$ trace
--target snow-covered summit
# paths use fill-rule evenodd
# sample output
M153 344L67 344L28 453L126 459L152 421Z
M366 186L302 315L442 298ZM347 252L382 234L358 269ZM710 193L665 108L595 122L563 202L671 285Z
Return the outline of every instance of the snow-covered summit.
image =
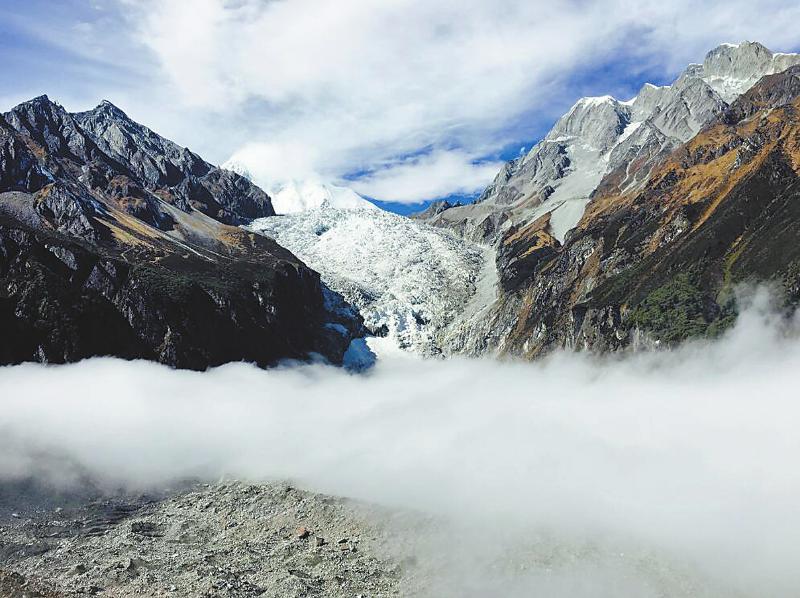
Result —
M319 208L324 205L342 209L363 209L378 210L379 208L350 188L331 184L312 179L287 181L275 184L265 181L255 180L250 171L244 163L234 160L230 160L224 164L223 168L233 171L264 188L270 195L273 207L277 214L291 214Z
M319 208L325 205L340 209L359 209L378 210L379 208L349 188L307 180L305 181L291 181L284 184L271 193L273 206L277 214L288 214L307 211Z
M729 103L752 87L763 76L780 72L800 63L800 54L774 53L758 42L745 41L739 44L722 44L707 54L697 74L712 87L725 101Z

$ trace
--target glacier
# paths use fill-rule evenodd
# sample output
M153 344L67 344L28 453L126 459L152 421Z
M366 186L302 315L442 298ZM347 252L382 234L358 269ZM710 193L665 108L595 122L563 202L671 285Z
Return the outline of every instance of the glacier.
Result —
M369 329L387 338L372 343L370 347L382 354L395 346L426 357L454 352L461 331L469 320L493 301L495 290L494 255L491 249L463 239L448 231L378 209L367 208L341 209L324 202L319 208L255 220L246 229L270 237L294 253L309 266L319 272L324 282L359 310Z

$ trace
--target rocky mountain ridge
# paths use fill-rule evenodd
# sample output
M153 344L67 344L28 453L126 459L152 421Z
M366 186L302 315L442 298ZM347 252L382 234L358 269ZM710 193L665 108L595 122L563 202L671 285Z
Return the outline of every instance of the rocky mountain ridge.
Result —
M759 44L724 45L708 54L704 66L691 65L670 88L645 87L633 101L621 102L609 97L580 100L529 155L507 165L476 204L441 211L427 220L494 244L501 290L488 318L467 336L466 351L475 355L491 351L531 358L561 346L602 351L718 333L735 318L734 287L741 282L774 281L790 305L798 300L798 264L791 239L799 222L793 206L797 174L797 101L798 55L773 54ZM577 142L596 168L590 178L574 147ZM566 230L558 214L571 204L578 207L570 216L575 224ZM721 94L746 88L754 79L759 81L728 105ZM581 188L581 197L553 203L566 191ZM790 64L780 73L770 72Z
M594 192L605 177L612 173L619 173L623 183L631 189L641 186L647 179L653 165L678 146L692 138L704 127L719 118L733 98L744 92L761 78L800 63L799 54L774 54L762 45L754 42L745 42L739 45L725 44L709 52L702 65L690 65L671 86L644 85L634 98L624 102L609 96L581 98L527 154L506 164L496 178L475 203L442 211L431 218L431 223L457 230L468 238L493 243L510 227L532 222L546 213L551 213L549 230L561 243L580 219Z
M237 359L267 365L286 358L304 359L314 352L340 364L351 339L363 332L360 317L320 283L319 276L274 241L246 232L236 225L274 214L269 196L242 176L216 167L129 119L123 112L106 101L91 111L73 115L43 95L13 108L0 121L0 321L14 342L6 343L0 353L3 363L26 361L67 362L95 355L148 358L179 367L199 369Z

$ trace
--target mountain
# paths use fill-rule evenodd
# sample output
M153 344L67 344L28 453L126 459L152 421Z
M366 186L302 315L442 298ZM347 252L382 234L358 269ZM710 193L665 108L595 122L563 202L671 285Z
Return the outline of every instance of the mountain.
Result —
M377 334L388 336L395 346L428 356L458 352L462 331L472 327L471 321L482 308L494 300L495 272L492 251L445 231L380 209L343 209L324 204L319 209L252 221L246 228L268 237L288 248L321 274L324 282L359 309L368 327Z
M796 241L800 233L800 65L764 77L730 104L723 104L718 115L689 140L660 156L636 185L623 184L616 172L607 173L593 192L586 211L562 241L553 234L552 222L555 212L545 212L535 220L511 225L498 236L496 263L500 279L500 293L483 325L470 332L469 352L480 353L486 345L502 353L533 358L558 347L605 351L634 346L676 342L692 337L717 335L734 321L737 313L736 288L741 283L769 281L790 310L800 302L800 255Z
M364 332L360 318L319 280L319 275L278 244L237 227L256 218L275 215L269 196L242 176L213 165L128 118L122 111L106 101L89 112L71 114L44 95L15 107L0 118L0 325L7 339L0 350L0 364L24 361L65 362L97 355L152 359L178 367L197 369L241 359L267 366L285 358L304 359L315 353L340 364L352 338Z
M633 100L623 103L609 97L580 100L527 156L508 164L475 205L446 209L426 221L493 243L500 283L498 297L479 327L471 331L464 350L475 354L491 350L532 359L554 348L565 347L603 351L715 335L736 318L735 288L740 282L770 281L790 306L800 301L800 254L796 249L800 225L800 65L799 55L774 54L759 44L722 45L708 54L703 65L691 65L671 87L645 86Z
M702 128L715 121L723 114L731 100L747 90L763 76L776 73L800 62L800 54L774 54L760 43L746 42L738 45L725 44L708 53L702 65L690 65L672 85L659 87L647 83L632 100L620 101L608 96L581 99L558 121L548 134L525 155L506 164L493 182L474 204L446 210L429 219L432 224L453 229L470 238L481 241L496 242L510 227L532 222L549 213L548 231L560 242L564 241L569 231L576 226L593 194L605 177L614 176L618 185L628 189L640 188L649 177L652 167L667 154L696 135Z
M340 209L366 209L379 210L376 206L351 189L334 185L308 180L304 181L293 181L280 186L272 195L273 205L277 214L287 214L300 212L318 208L325 205Z
M311 179L304 180L293 180L276 185L267 185L268 181L259 182L269 188L273 206L276 214L290 214L315 209L325 205L341 209L380 209L351 189ZM237 173L251 181L256 181L245 164L235 159L230 159L222 167Z

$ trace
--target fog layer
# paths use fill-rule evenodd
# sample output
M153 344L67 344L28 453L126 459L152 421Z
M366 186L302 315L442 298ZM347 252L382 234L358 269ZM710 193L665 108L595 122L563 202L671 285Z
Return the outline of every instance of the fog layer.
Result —
M603 358L563 352L535 364L501 363L489 360L393 361L378 364L368 375L354 375L325 366L289 367L265 371L240 363L201 373L174 371L151 363L98 359L60 368L29 365L0 368L0 478L5 481L35 475L66 485L81 472L113 486L145 487L192 475L213 480L224 475L252 480L292 479L312 489L443 516L465 529L481 530L482 538L512 544L543 534L567 542L592 542L660 556L700 572L727 591L770 596L792 595L800 586L797 549L800 544L800 345L797 319L785 319L769 308L766 293L758 292L731 331L718 341L687 344L678 350Z

